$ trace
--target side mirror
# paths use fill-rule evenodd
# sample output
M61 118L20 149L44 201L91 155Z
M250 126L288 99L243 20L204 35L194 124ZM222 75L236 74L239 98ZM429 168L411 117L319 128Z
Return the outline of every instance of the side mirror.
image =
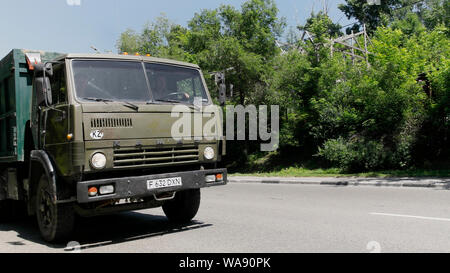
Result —
M43 64L42 63L34 65L34 73L35 77L43 76L45 69L45 76L48 77L52 77L53 75L53 67L52 63L47 63Z
M52 104L52 94L51 85L49 77L53 76L53 63L45 63L43 64L37 64L34 66L35 70L34 69L35 84L34 82L35 88L35 92L38 106L44 104L48 106Z
M37 105L41 105L45 103L47 106L52 104L52 96L51 85L49 77L45 77L45 78L41 76L42 77L36 77L34 83L34 87L36 98L36 103Z

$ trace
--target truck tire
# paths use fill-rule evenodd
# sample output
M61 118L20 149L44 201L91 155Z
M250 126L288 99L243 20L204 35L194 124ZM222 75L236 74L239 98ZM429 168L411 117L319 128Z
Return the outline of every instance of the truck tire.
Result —
M69 237L72 233L74 229L75 215L72 204L56 204L52 201L53 191L51 184L46 174L43 174L40 179L37 189L36 198L36 215L41 235L46 242L61 242Z
M196 215L198 211L200 204L201 196L200 189L196 189L192 190L188 190L176 193L175 198L163 204L162 208L169 221L179 224L189 223Z

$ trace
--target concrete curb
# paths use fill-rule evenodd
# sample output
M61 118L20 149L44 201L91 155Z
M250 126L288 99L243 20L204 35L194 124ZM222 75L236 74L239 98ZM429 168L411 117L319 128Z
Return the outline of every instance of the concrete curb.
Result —
M450 190L450 178L343 178L327 177L323 178L319 177L293 178L263 177L244 177L228 176L228 182L233 183L274 184L287 184L310 185L341 186L365 186L388 187L422 188L430 188Z

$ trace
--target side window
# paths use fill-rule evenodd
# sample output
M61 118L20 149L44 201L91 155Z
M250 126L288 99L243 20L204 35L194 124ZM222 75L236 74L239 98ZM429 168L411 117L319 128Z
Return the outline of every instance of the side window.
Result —
M194 88L195 92L194 96L197 97L202 97L206 98L206 94L203 88L203 85L201 81L200 77L196 77L195 79L194 77Z
M60 65L54 66L54 74L51 80L52 98L52 104L63 104L67 102L67 94L66 79L65 68L64 63Z

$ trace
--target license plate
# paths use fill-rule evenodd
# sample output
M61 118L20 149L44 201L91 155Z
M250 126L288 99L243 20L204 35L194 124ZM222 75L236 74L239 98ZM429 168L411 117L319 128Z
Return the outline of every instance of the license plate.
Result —
M175 178L169 178L152 180L148 180L147 182L147 186L148 190L158 189L165 188L175 187L182 186L182 179L181 177L177 177Z

